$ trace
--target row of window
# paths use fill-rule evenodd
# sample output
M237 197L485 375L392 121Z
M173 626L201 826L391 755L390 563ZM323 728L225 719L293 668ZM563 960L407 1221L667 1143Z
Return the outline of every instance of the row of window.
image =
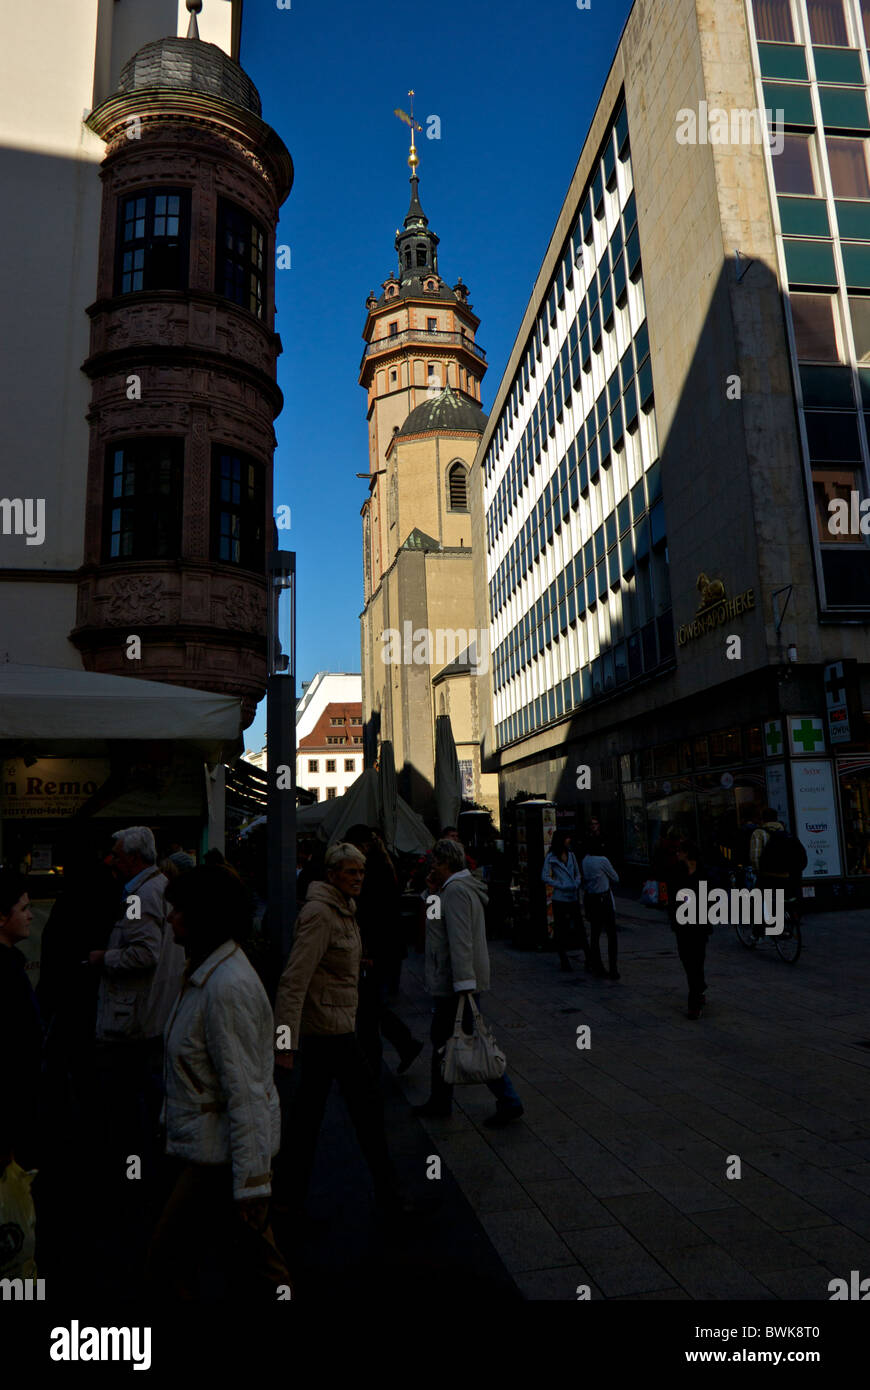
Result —
M120 199L115 276L115 294L123 295L139 291L182 290L188 288L189 274L191 193L183 189L151 189ZM225 199L218 199L214 284L216 292L262 319L264 315L266 232L248 212Z
M670 609L608 652L604 652L581 669L566 677L543 694L529 701L497 725L497 740L501 746L526 736L567 715L588 701L613 691L631 680L656 671L674 656L674 638L672 614Z
M805 0L810 42L815 46L850 47L861 41L858 32L852 33L852 8L844 4L844 0ZM753 0L753 10L757 40L787 43L800 42L800 10L795 8L793 0ZM870 48L870 0L859 0L864 41Z
M176 438L160 437L118 442L108 447L103 516L102 560L170 560L181 554L184 441ZM210 555L213 560L262 573L265 561L265 469L261 462L217 444L212 451L211 480L211 534Z
M519 415L524 398L530 389L530 380L536 376L536 362L541 362L542 346L548 345L550 330L557 322L557 308L563 307L565 290L572 288L575 268L579 271L583 261L583 247L593 242L593 223L605 217L604 190L616 188L618 159L626 163L630 156L626 110L623 103L616 116L597 172L592 180L563 253L545 304L532 330L523 361L492 440L485 466L487 480L491 477L508 437L515 416ZM589 328L594 348L600 340L600 327L612 314L612 300L620 302L625 292L625 277L636 273L639 262L639 243L636 231L636 206L632 193L623 211L623 227L617 226L588 290L585 318L579 329ZM543 390L538 399L540 408Z
M349 716L346 718L343 716L329 718L331 727L343 727L346 723L352 725L361 725L362 721L360 716Z
M533 561L568 517L570 508L578 508L580 494L585 497L601 468L607 468L613 451L622 449L626 432L637 427L639 409L649 410L654 400L648 329L645 321L606 384L563 458L559 462L526 524L494 575L491 585L492 613L497 614L529 569L523 558L524 548ZM528 427L487 513L487 548L491 550L535 469L534 442L528 447Z
M308 759L308 773L319 773L319 759ZM336 773L336 759L325 759L325 773ZM351 772L355 771L355 758L344 758L344 772Z
M632 503L638 510L632 523L627 500L619 507L619 519L612 513L589 541L581 547L534 605L523 615L497 647L493 659L494 689L502 688L583 615L584 610L593 611L599 603L609 603L608 593L621 594L614 621L619 635L643 627L654 615L671 606L663 502L653 496L650 512L644 510L642 482L632 490ZM651 494L656 485L647 474L647 484Z

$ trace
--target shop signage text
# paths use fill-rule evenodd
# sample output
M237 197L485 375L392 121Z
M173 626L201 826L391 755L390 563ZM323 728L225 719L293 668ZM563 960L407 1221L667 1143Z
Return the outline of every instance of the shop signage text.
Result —
M731 599L723 598L718 602L700 612L693 622L681 626L678 631L678 644L682 647L688 643L723 625L730 620L755 608L754 588L750 588Z

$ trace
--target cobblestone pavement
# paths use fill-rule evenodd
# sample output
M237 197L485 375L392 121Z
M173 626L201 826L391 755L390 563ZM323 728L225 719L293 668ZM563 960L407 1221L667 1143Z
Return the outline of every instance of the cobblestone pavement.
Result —
M741 947L732 928L715 928L707 956L708 1004L699 1022L687 1019L685 980L663 912L620 901L620 982L596 980L577 967L573 975L559 973L556 958L490 942L493 988L483 1001L525 1106L525 1118L500 1131L480 1128L494 1104L485 1087L457 1088L453 1117L425 1122L433 1147L442 1157L521 1292L531 1300L576 1300L578 1285L589 1284L592 1299L709 1300L828 1300L831 1278L870 1277L870 1007L870 913L855 911L805 917L803 955L795 966L781 962L769 940L753 953ZM428 1003L422 985L423 959L415 954L405 965L401 1012L420 1038L428 1033ZM426 1098L428 1051L401 1082L412 1104ZM577 1027L591 1027L590 1050L577 1050ZM725 1176L732 1157L740 1158L741 1177Z

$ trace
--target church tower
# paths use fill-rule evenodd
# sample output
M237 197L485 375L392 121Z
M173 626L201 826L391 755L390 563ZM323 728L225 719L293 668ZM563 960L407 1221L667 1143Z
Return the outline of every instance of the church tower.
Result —
M397 269L383 283L380 298L371 293L366 301L365 344L359 379L366 391L369 438L369 495L362 507L365 608L361 616L363 712L370 758L379 739L392 740L401 793L420 814L433 816L434 727L437 714L450 714L467 799L497 801L497 794L481 785L472 653L474 616L468 474L487 420L480 403L487 356L475 339L479 324L461 276L451 289L439 271L439 240L421 206L413 119L396 112L411 125L410 203L403 227L396 232ZM396 648L388 634L430 633L429 650L423 640Z

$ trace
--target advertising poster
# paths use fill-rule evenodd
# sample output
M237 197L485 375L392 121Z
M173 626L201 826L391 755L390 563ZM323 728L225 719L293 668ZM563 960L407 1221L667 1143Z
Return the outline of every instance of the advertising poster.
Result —
M791 831L785 765L779 763L769 765L765 770L767 798L768 805L776 811L778 818L782 823L786 830Z
M792 764L792 775L795 809L795 833L807 850L808 862L803 877L807 879L838 876L841 872L840 854L832 764L827 761L800 761Z

